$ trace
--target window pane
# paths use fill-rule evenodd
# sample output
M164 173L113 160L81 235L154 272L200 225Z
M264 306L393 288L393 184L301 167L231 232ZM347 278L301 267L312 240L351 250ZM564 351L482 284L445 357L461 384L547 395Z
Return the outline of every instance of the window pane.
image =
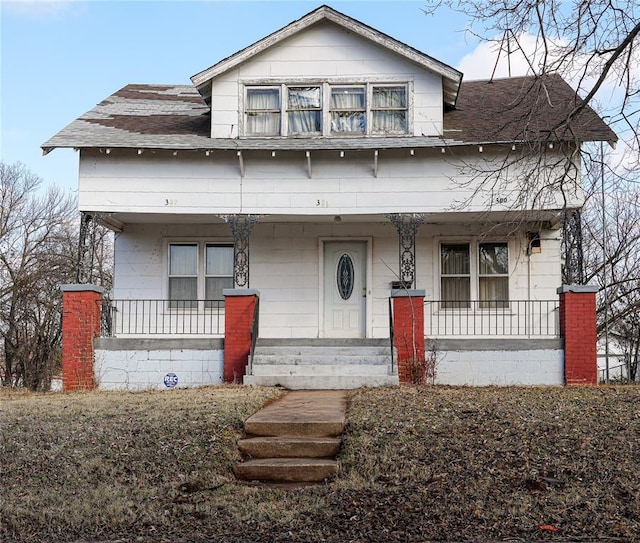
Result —
M456 244L443 244L441 247L441 275L459 275L470 274L469 244Z
M198 250L196 244L182 245L173 244L169 246L170 257L169 272L170 275L197 275L197 258Z
M233 257L234 251L232 246L223 246L207 245L206 250L206 275L220 275L233 276Z
M364 110L365 106L365 89L362 87L333 87L331 91L331 110L340 109Z
M333 132L353 132L364 133L365 129L365 116L364 112L332 112L331 121L331 128Z
M480 296L480 308L503 308L508 307L509 292L508 291L508 277L481 277L479 280Z
M470 278L466 277L441 277L441 288L442 308L466 308L470 307Z
M173 277L169 279L169 300L197 300L197 278ZM193 304L189 304L189 307L195 307L195 303Z
M504 274L508 274L508 249L506 243L486 243L479 246L479 271L480 275Z
M320 87L293 87L288 89L288 97L289 95L288 107L290 110L313 109L321 108L320 93Z
M247 133L258 135L278 135L280 132L280 113L259 113L247 112Z
M310 111L301 111L289 112L288 118L289 126L289 133L317 133L321 132L321 111L317 110L317 111L312 110Z
M205 282L205 300L224 300L223 289L233 288L233 277L208 277Z
M406 90L404 86L399 87L374 87L373 92L373 108L406 108Z
M379 132L406 132L406 111L373 111L373 130Z
M253 89L249 88L247 91L247 110L280 110L279 89L275 88L261 88Z

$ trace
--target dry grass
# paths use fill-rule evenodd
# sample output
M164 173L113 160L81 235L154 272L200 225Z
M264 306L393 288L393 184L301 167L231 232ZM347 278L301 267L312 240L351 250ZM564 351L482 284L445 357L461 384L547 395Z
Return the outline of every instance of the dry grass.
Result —
M123 539L129 541L331 541L378 541L475 540L640 541L640 387L584 389L440 388L365 389L352 392L339 478L327 484L293 490L235 483L231 472L243 420L279 392L268 389L223 387L155 393L97 393L52 395L0 394L0 485L0 541L86 541Z

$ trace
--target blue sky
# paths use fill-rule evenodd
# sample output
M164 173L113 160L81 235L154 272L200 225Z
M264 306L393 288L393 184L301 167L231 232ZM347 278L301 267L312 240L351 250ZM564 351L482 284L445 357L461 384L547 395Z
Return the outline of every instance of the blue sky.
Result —
M0 158L7 163L21 162L44 180L45 185L56 184L70 191L76 188L78 158L74 150L58 149L43 158L40 145L73 120L127 83L189 84L191 76L311 11L325 2L338 10L465 72L476 71L471 78L489 77L496 54L484 51L480 58L472 56L477 46L463 31L467 23L463 16L441 11L436 18L422 12L423 0L297 1L168 1L0 0L0 77Z

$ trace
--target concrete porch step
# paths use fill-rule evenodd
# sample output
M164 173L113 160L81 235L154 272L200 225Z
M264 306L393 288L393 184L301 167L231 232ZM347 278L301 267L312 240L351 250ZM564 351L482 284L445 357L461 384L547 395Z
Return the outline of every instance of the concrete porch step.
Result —
M346 415L347 396L344 391L316 390L314 391L291 391L248 418L244 425L247 438L238 441L238 445L244 459L235 466L234 471L238 479L290 483L319 482L338 474L338 463L334 458L340 451L340 435L344 427Z
M280 386L287 389L294 390L316 390L320 389L335 390L340 390L353 389L363 387L373 387L396 386L399 384L398 374L393 374L389 375L385 371L385 375L269 375L245 375L243 381L245 385L266 386Z
M318 349L313 351L295 353L279 352L275 351L268 354L259 349L255 349L253 365L284 363L294 365L333 365L344 364L368 366L369 365L383 365L390 364L391 358L389 352L381 354L370 352L359 352L350 354L337 351L333 353Z
M389 364L371 364L373 365L337 363L333 364L295 364L287 360L280 363L258 363L254 362L252 369L253 376L368 376L389 375Z
M239 440L238 445L240 452L248 458L254 459L263 458L329 458L334 457L339 453L341 440L337 437L302 437L275 436L271 437L256 437Z
M250 460L240 463L235 466L236 477L245 480L273 481L282 482L319 482L338 474L338 461L331 459L319 458L271 458Z

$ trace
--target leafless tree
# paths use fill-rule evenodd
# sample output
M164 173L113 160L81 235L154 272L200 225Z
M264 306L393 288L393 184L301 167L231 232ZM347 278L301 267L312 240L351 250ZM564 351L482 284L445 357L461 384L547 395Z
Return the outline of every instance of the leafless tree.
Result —
M40 179L19 163L12 165L0 163L0 339L3 345L4 363L0 370L3 386L23 386L33 390L48 390L52 376L60 361L61 319L61 284L75 282L78 245L78 215L74 198L65 195L57 188L42 189ZM102 270L106 283L110 277L109 270Z
M597 302L598 326L598 336L625 355L631 380L638 379L638 364L640 352L640 191L614 172L601 166L585 173L585 180L590 194L583 211L584 222L583 235L586 280L590 284L598 285L600 289Z
M599 113L611 115L611 122L618 127L619 134L638 149L639 119L638 105L640 86L638 63L640 57L637 50L640 28L640 5L635 0L618 2L603 0L556 0L534 1L508 0L427 0L425 11L432 14L443 5L467 15L469 22L468 31L482 40L496 43L497 51L504 55L519 53L527 60L531 75L559 74L574 84L583 99L562 119L558 119L556 128L569 127L582 110L607 86L615 89L617 93L608 111ZM533 51L523 44L523 36L535 37Z

